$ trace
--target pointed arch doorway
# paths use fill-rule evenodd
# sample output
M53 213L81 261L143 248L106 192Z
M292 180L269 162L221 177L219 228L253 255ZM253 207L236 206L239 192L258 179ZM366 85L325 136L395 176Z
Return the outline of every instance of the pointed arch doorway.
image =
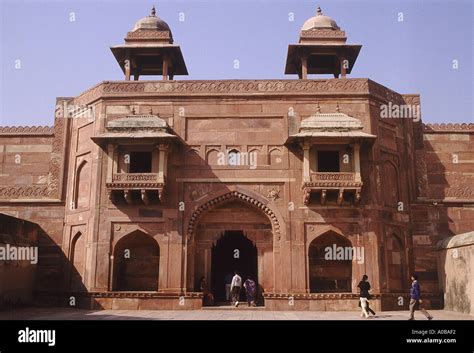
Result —
M243 272L243 277L254 274L258 287L257 301L259 305L264 305L262 293L274 291L276 277L274 259L274 249L279 250L279 246L274 243L274 228L279 232L279 224L273 211L250 196L237 192L231 192L212 198L197 209L188 227L192 235L187 245L186 282L189 291L200 291L200 280L204 277L217 302L223 297L225 298L225 275L237 269ZM234 262L229 255L233 256L235 248L239 248L240 263Z
M235 230L225 231L222 236L211 249L211 265L212 291L217 302L223 302L227 300L226 293L226 285L236 270L244 281L250 277L258 284L258 264L257 247L252 241L245 236L243 231ZM241 295L241 300L245 299L244 291L242 288Z

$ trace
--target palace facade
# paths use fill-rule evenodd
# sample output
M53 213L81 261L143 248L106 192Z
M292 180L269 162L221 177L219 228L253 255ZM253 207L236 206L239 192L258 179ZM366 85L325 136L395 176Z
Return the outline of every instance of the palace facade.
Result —
M470 124L423 124L420 119L420 95L396 92L367 78L348 78L363 46L347 43L346 33L329 17L319 12L303 24L298 43L289 45L285 73L299 76L286 80L178 80L174 77L188 74L180 47L174 41L170 27L152 11L151 15L139 20L126 36L124 43L110 48L125 76L123 81L104 81L76 97L58 98L54 127L0 127L0 212L3 232L36 243L40 250L31 300L35 303L97 308L156 309L200 309L203 303L200 281L204 276L218 303L225 301L225 276L235 270L258 281L260 305L272 310L352 310L358 307L358 281L367 273L373 289L375 308L386 310L406 309L410 273L418 272L426 302L433 307L443 306L435 246L443 238L474 230L474 126ZM308 76L328 73L335 78L317 79ZM159 75L160 80L139 80L146 75ZM15 297L14 290L4 297Z

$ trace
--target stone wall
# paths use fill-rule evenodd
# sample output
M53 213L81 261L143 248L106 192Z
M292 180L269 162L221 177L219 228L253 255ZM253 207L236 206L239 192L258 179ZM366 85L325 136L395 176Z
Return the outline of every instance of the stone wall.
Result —
M25 258L19 258L17 249L32 249L36 247L39 228L36 224L9 216L0 213L0 252L1 256L0 261L0 308L9 308L16 305L24 305L32 303L33 299L33 292L35 283L36 271L36 261L33 257L29 260ZM28 254L25 250L23 254Z
M424 292L441 290L438 286L442 273L438 272L437 263L436 244L445 238L474 230L474 128L474 124L429 124L422 126L422 130L418 134L418 143L416 149L417 197L412 206L414 263L414 267L419 276Z
M20 187L40 188L48 184L49 163L52 150L53 138L51 128L23 128L23 131L16 131L16 136L12 131L7 133L5 128L0 128L0 195L12 193L14 189L18 189L21 194Z
M457 235L445 239L437 244L437 250L438 270L440 286L444 293L444 305L445 309L471 314L474 314L474 231Z

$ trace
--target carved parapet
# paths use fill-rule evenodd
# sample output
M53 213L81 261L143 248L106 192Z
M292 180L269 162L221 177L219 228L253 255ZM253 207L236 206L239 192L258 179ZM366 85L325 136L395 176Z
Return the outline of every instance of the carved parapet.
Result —
M320 172L316 173L310 173L310 182L303 182L302 187L304 204L309 204L312 192L320 195L320 199L321 205L325 205L327 202L328 191L333 190L337 190L336 204L340 206L343 205L344 199L344 195L350 193L354 195L354 204L358 204L360 200L360 194L363 183L360 181L356 181L356 173L347 173L329 172L327 173Z
M123 190L127 189L132 190L161 190L164 186L164 178L158 174L154 173L118 173L112 175L112 182L106 184L106 188L114 190Z
M472 123L443 123L439 124L435 123L437 124L423 124L423 132L460 132L465 133L474 132L474 124Z

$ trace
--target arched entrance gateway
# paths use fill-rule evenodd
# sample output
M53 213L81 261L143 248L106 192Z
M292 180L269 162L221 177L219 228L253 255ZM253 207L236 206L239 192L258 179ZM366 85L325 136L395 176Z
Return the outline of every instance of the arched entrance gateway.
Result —
M226 302L226 280L236 269L244 280L249 277L257 282L259 290L259 304L263 303L262 292L274 290L274 261L273 257L274 237L274 229L277 222L276 217L270 209L258 200L238 192L231 192L209 201L201 212L198 208L200 216L193 225L193 229L188 244L187 283L188 291L200 291L200 278L205 277L217 301L221 303Z

